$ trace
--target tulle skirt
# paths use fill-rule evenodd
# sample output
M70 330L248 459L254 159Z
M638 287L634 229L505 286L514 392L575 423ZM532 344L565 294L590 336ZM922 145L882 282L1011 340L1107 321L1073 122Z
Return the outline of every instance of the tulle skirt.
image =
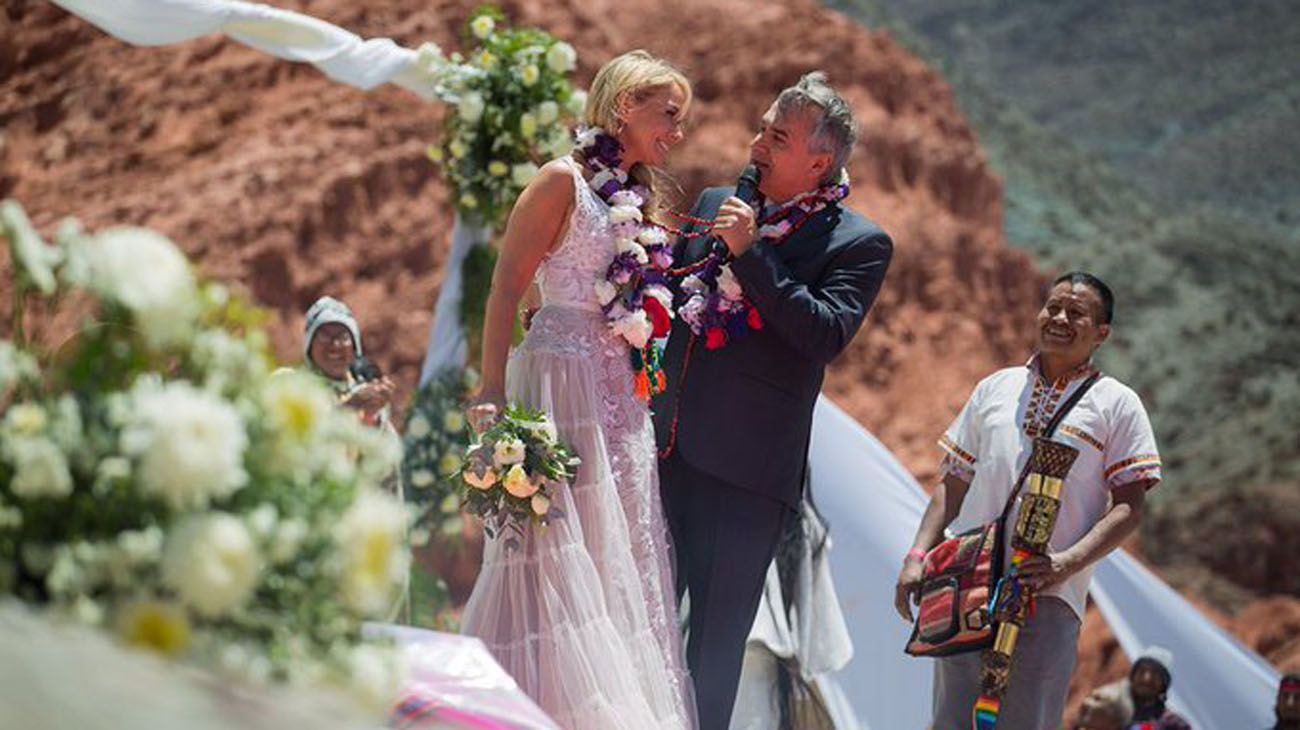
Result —
M646 406L635 397L626 343L610 334L601 313L546 305L538 312L524 341L511 356L507 372L508 399L546 411L555 421L559 434L583 460L574 484L555 493L549 527L528 529L522 538L508 542L505 535L486 541L483 566L462 618L463 632L481 638L499 662L546 712L565 730L638 730L644 728L691 728L694 724L693 702L678 629L670 540L660 501L653 429Z

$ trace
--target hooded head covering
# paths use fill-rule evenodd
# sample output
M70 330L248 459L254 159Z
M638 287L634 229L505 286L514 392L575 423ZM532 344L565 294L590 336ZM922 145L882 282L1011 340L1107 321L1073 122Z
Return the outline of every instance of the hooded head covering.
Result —
M1153 645L1148 647L1137 657L1132 666L1130 676L1135 674L1139 666L1145 665L1150 666L1162 677L1166 691L1171 685L1172 680L1171 673L1173 661L1173 653L1163 647Z
M359 326L350 308L341 301L329 296L323 296L310 306L306 314L304 345L304 359L314 367L315 363L311 359L311 346L317 331L327 323L337 323L346 327L351 335L356 356L362 356L362 344Z

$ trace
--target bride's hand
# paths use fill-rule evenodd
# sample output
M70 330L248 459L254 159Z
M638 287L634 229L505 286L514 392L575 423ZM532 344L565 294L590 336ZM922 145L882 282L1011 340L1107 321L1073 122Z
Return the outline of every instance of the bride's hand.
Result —
M484 394L473 401L466 407L466 418L472 429L477 433L482 433L493 425L504 411L504 397L496 394Z

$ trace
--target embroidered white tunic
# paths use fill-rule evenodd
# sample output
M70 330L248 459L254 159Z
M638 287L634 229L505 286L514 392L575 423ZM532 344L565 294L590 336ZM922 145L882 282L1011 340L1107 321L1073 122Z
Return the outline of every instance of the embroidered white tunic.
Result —
M982 380L939 443L946 453L942 470L971 483L960 512L949 528L955 534L997 519L1032 448L1033 436L1042 432L1056 411L1094 370L1090 363L1050 383L1043 378L1036 355L1024 366L1003 369ZM1079 456L1064 482L1062 504L1050 544L1051 552L1061 552L1076 543L1102 518L1111 505L1111 489L1143 480L1149 489L1161 479L1161 464L1148 415L1137 393L1112 377L1102 376L1057 427L1053 439L1079 448ZM1095 566L1091 566L1041 594L1062 598L1082 619L1089 585ZM1022 501L1018 496L1003 534L1010 538Z

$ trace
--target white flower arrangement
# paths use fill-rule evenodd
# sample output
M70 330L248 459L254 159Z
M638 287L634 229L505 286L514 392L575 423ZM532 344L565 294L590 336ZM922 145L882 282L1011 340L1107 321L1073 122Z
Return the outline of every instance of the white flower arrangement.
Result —
M24 337L0 345L0 594L112 634L120 641L252 681L322 681L363 685L373 693L393 685L371 660L357 662L361 622L392 606L405 580L409 557L407 508L376 487L395 467L401 451L392 436L364 426L347 410L335 408L328 386L305 374L272 375L259 313L218 287L197 282L184 255L166 238L148 231L127 228L87 237L74 225L63 226L47 311L54 312L76 290L79 310L94 304L93 317L55 359L33 348ZM7 240L34 236L16 203L5 203L1 232ZM46 295L36 286L13 287L16 299Z
M574 91L569 80L577 64L574 48L539 30L508 28L499 10L484 7L469 17L467 35L477 47L448 59L436 45L427 44L420 49L417 63L434 77L440 98L456 107L456 114L444 120L441 142L429 149L429 158L438 164L452 188L461 214L498 229L521 191L535 176L536 167L550 158L566 154L570 148L568 124L580 113L586 97Z

